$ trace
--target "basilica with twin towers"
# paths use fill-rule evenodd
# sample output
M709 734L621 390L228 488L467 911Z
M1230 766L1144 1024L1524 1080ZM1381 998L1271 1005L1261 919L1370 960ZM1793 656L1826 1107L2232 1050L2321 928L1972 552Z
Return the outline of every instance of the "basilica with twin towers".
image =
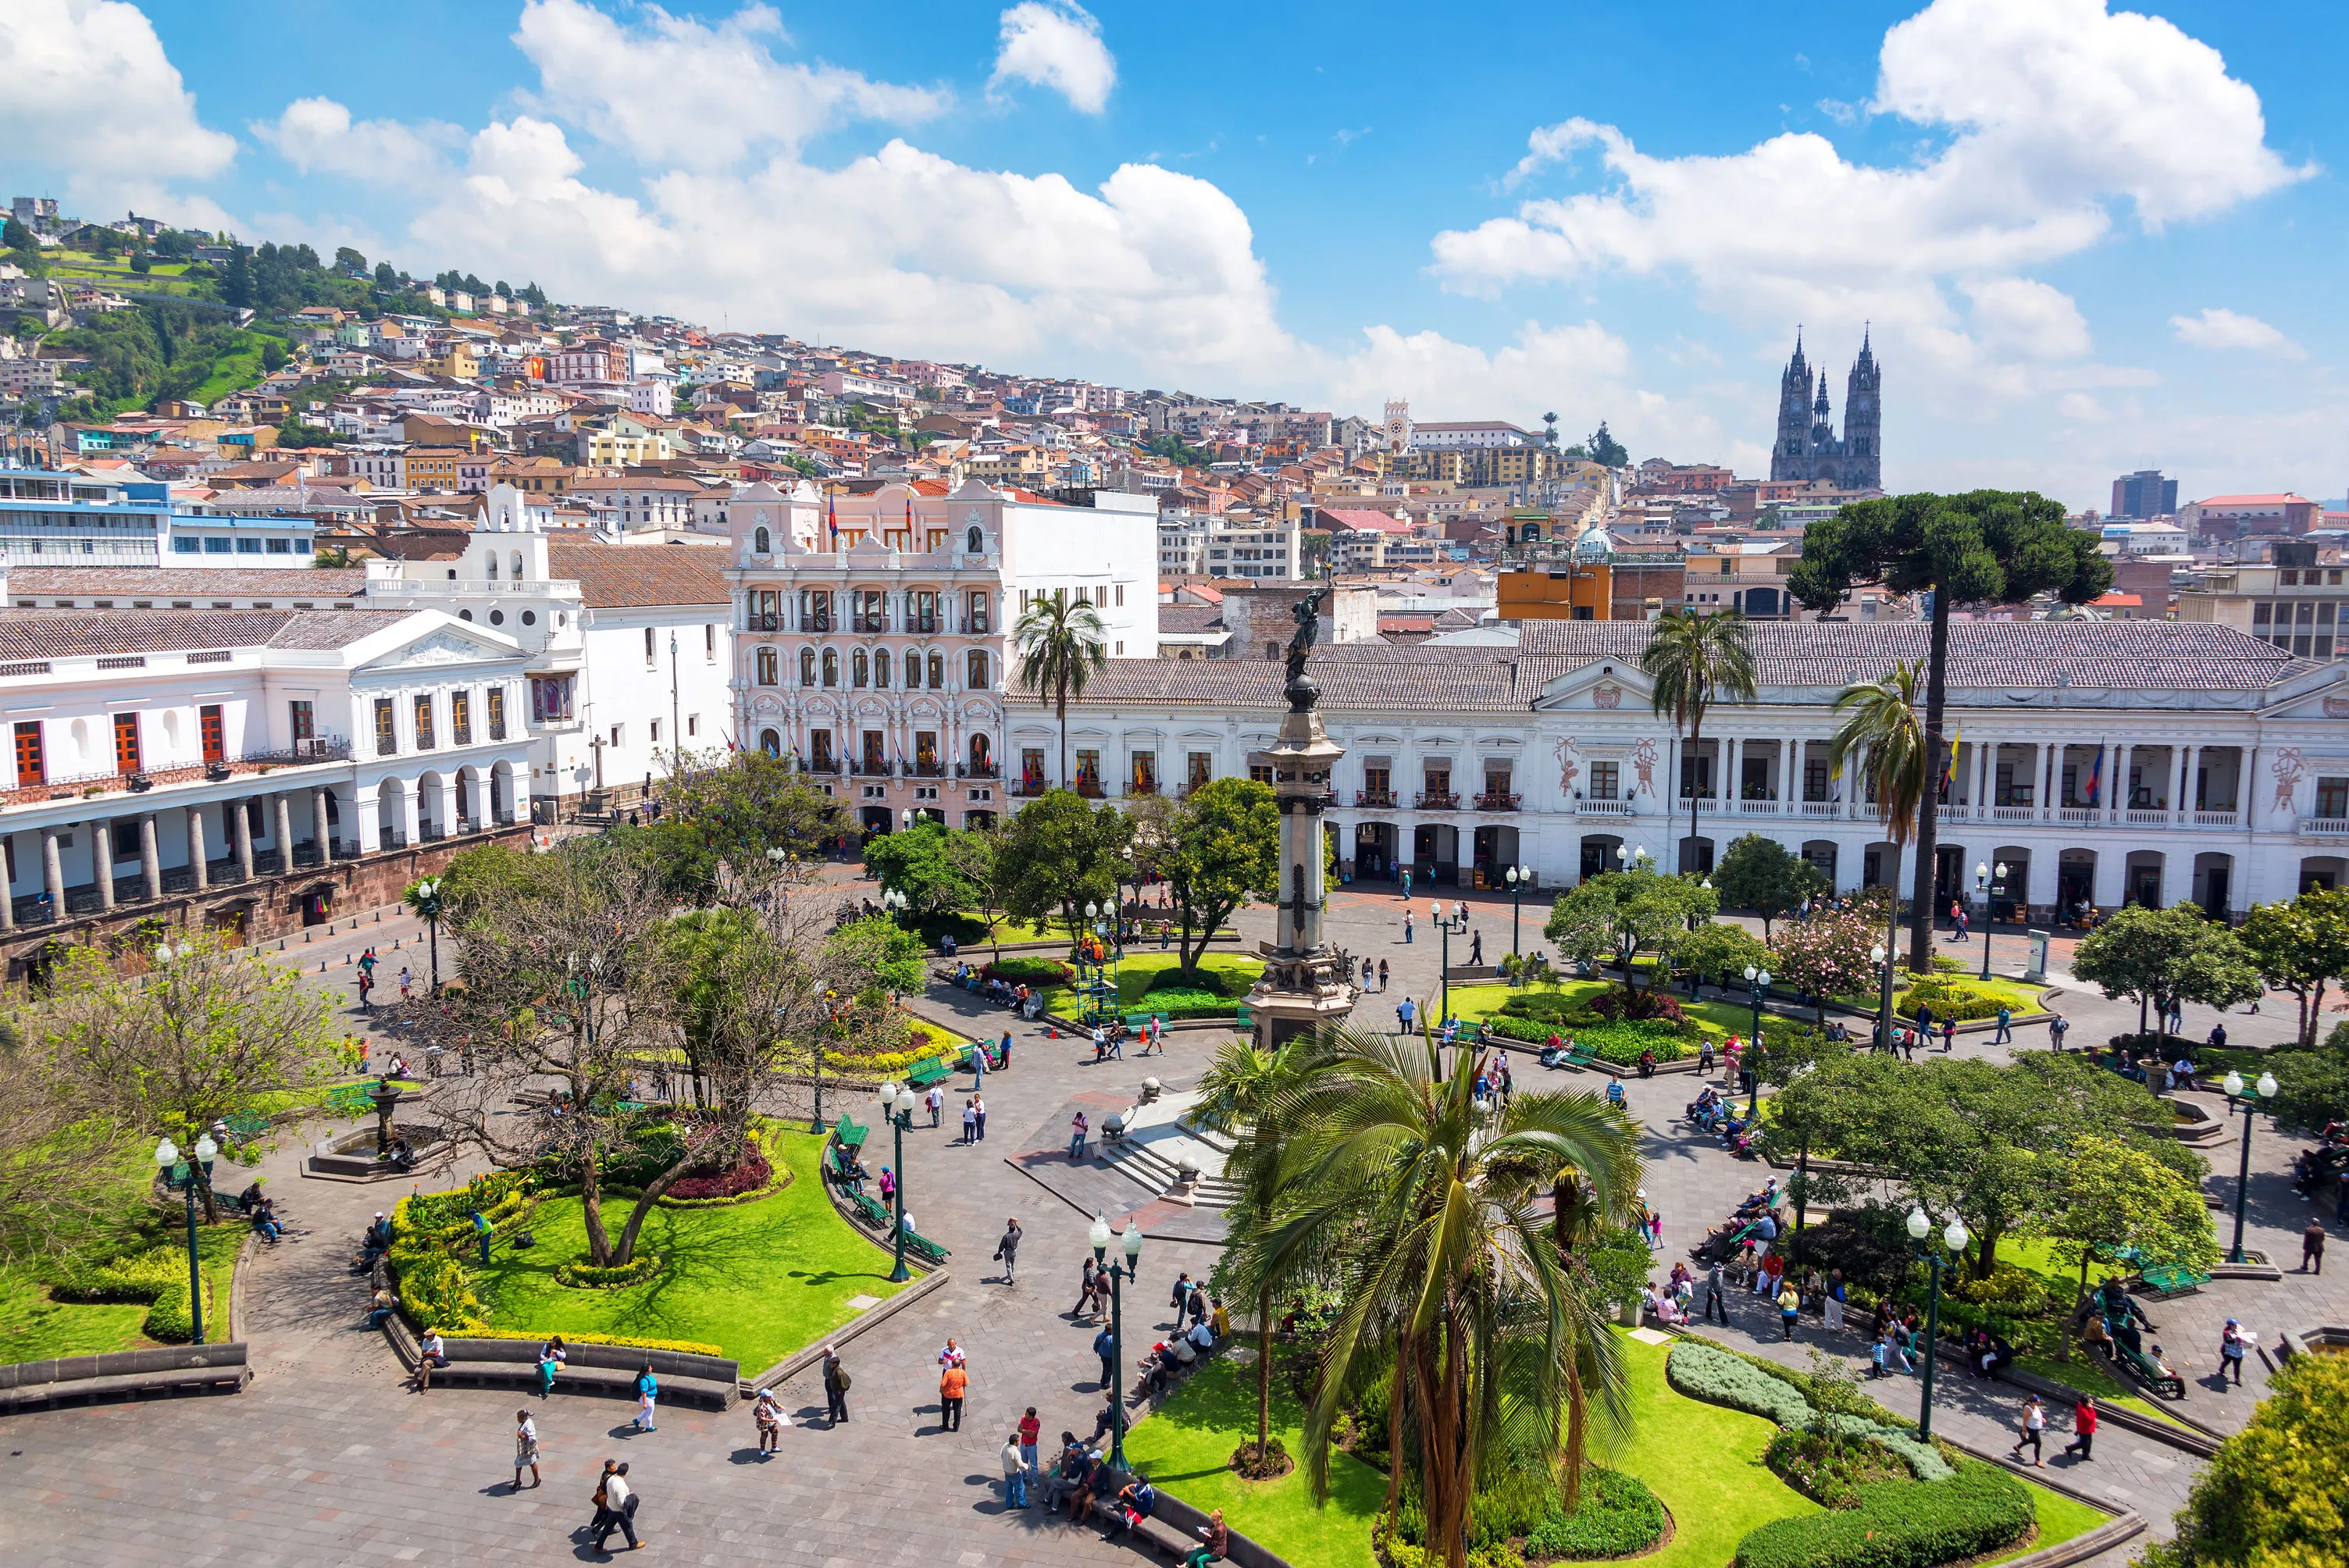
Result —
M1782 377L1781 397L1770 473L1771 480L1824 480L1844 490L1881 490L1880 375L1867 335L1847 377L1843 434L1838 437L1833 418L1825 369L1815 376L1804 354L1799 330L1794 354Z

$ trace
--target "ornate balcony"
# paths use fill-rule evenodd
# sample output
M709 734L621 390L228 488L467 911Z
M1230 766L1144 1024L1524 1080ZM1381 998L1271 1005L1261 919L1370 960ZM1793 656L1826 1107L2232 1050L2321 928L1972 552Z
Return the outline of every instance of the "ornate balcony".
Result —
M1626 799L1582 799L1574 802L1577 816L1601 817L1629 817L1634 814L1632 801Z
M217 782L235 776L328 761L347 760L351 754L349 743L342 738L331 737L297 741L292 748L246 752L233 758L222 758L173 767L63 776L0 791L0 807L103 796L119 792L146 793L157 786L207 780Z
M1422 791L1415 798L1415 808L1423 810L1455 810L1459 809L1461 798L1457 793L1449 791Z
M1355 794L1355 805L1359 808L1384 810L1395 809L1396 802L1395 793L1391 789L1356 789Z
M1495 790L1488 790L1475 796L1475 809L1481 811L1514 811L1519 809L1522 798L1521 793Z

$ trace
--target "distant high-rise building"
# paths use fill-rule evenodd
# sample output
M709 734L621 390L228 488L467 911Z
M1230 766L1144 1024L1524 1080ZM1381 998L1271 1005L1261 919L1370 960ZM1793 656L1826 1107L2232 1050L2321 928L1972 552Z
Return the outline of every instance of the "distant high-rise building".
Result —
M1770 476L1773 480L1826 480L1843 489L1881 489L1880 377L1867 335L1848 377L1844 434L1838 438L1832 420L1825 371L1819 373L1814 399L1812 378L1798 335L1795 352L1782 378L1782 395Z
M2112 518L2141 521L2175 515L2178 505L2178 480L2164 478L2159 470L2138 470L2113 481L2109 514Z

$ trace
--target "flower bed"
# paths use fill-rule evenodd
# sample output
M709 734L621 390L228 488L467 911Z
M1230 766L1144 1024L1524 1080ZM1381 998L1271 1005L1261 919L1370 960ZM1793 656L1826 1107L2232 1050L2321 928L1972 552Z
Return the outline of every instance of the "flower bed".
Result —
M1873 1481L1910 1480L1909 1467L1884 1449L1866 1440L1816 1428L1780 1430L1765 1450L1764 1460L1770 1469L1795 1490L1826 1508L1857 1508L1860 1503L1860 1487Z
M626 1264L601 1268L583 1258L557 1266L554 1275L557 1284L575 1289L616 1290L644 1283L660 1274L667 1264L662 1254L647 1252L639 1253Z
M1526 1535L1523 1543L1523 1556L1529 1561L1564 1560L1583 1561L1627 1557L1648 1551L1662 1538L1670 1524L1666 1510L1651 1490L1636 1477L1594 1466L1585 1470L1581 1505L1570 1513L1561 1508Z
M772 1179L772 1169L755 1140L746 1140L736 1159L722 1168L709 1170L697 1167L670 1186L667 1197L683 1201L736 1198L764 1188Z

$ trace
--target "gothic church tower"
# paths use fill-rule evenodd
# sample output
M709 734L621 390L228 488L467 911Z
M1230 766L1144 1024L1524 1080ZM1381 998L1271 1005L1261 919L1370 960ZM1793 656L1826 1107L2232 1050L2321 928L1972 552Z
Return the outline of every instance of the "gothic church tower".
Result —
M1844 481L1847 488L1881 489L1879 374L1873 357L1868 335L1864 333L1862 348L1848 376L1846 407Z
M1795 351L1784 373L1770 474L1772 480L1824 481L1847 489L1881 489L1880 377L1867 335L1847 382L1845 430L1839 438L1834 423L1826 372L1808 366L1799 333Z

